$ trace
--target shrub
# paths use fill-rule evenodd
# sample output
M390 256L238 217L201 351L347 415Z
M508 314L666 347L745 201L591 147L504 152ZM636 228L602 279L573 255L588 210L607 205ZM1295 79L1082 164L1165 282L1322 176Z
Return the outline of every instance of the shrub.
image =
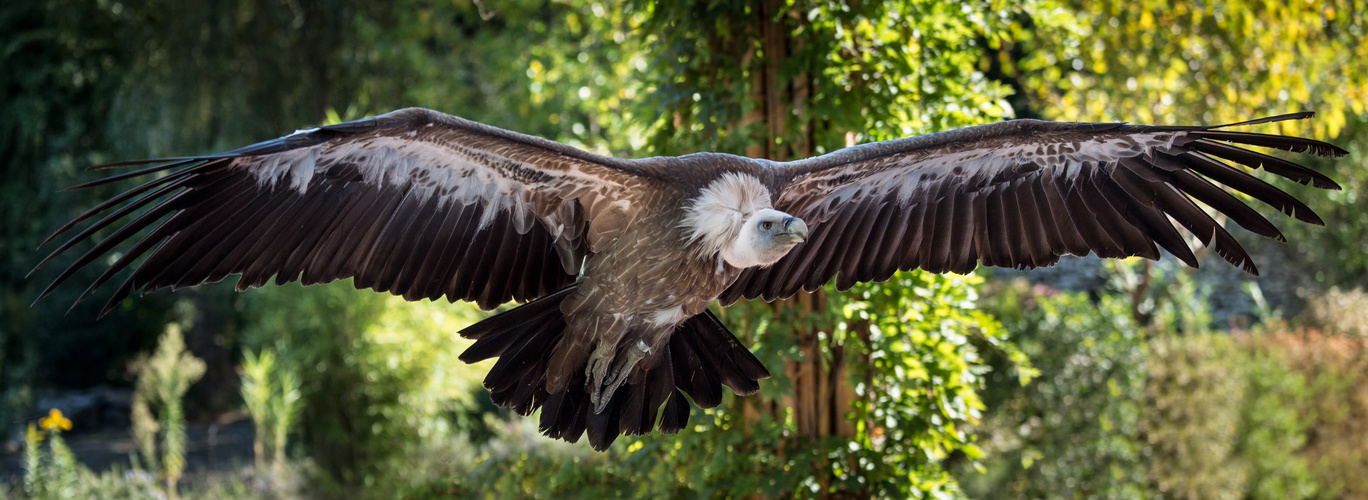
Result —
M1076 498L1080 497L1147 498L1142 444L1138 434L1143 406L1146 363L1145 339L1132 322L1128 304L1114 296L1103 296L1095 303L1082 293L1061 293L1042 287L1030 292L1021 281L995 293L988 309L1001 319L1012 340L1031 360L1031 365L1040 373L1026 386L1018 383L1011 364L999 362L988 400L991 410L979 432L986 454L982 475L963 467L957 475L968 492L978 497Z
M298 417L301 399L299 377L294 369L279 366L276 361L277 357L273 350L263 349L258 356L244 350L242 369L241 395L253 420L255 430L254 443L255 462L258 469L264 468L266 457L271 456L273 465L279 467L284 463L288 435Z
M1148 457L1148 476L1155 492L1169 498L1217 499L1242 497L1249 474L1236 453L1247 387L1240 365L1240 353L1228 336L1203 335L1186 337L1161 337L1151 342L1151 365L1145 391L1146 403L1141 429Z
M1251 337L1246 335L1235 339L1242 352L1240 362L1247 384L1246 400L1242 404L1243 411L1238 453L1248 466L1249 476L1244 497L1251 499L1295 499L1315 497L1319 487L1306 455L1307 437L1316 418L1315 410L1304 405L1313 396L1305 376L1291 367L1285 358L1268 350L1261 342L1261 336Z
M1368 295L1361 287L1346 291L1335 287L1308 302L1306 308L1299 317L1306 325L1331 334L1353 336L1368 338Z
M167 327L154 354L137 363L139 372L133 407L134 432L146 463L155 470L159 469L166 482L166 492L173 499L177 497L177 484L185 467L185 419L183 405L184 393L205 373L205 363L187 351L179 326L172 324ZM162 454L159 458L155 452L155 437L159 431L162 438ZM157 418L153 421L149 410L155 410Z
M477 317L476 309L469 305L428 302L407 303L401 298L356 290L349 281L305 287L296 284L254 290L248 297L244 348L275 351L275 370L298 373L300 408L297 423L299 445L321 474L314 484L321 492L348 496L364 491L386 496L418 474L408 457L426 441L434 440L452 430L449 417L463 409L487 365L469 366L455 358L468 343L455 333Z
M1308 461L1317 486L1316 495L1327 498L1368 498L1368 484L1358 479L1368 476L1368 420L1368 358L1364 338L1330 335L1314 330L1303 329L1290 331L1282 329L1251 338L1254 349L1276 359L1304 377L1307 385L1307 394L1288 406L1298 410L1305 426L1305 444L1299 454Z

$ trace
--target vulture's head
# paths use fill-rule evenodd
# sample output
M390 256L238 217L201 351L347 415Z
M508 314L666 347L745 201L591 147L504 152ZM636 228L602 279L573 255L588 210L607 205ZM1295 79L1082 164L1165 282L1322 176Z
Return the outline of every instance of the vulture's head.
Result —
M807 225L802 220L780 211L772 209L761 209L753 214L742 226L737 237L729 247L724 247L721 252L723 259L733 266L741 268L771 265L787 254L796 245L806 240L808 233Z
M784 212L772 208L770 192L756 178L740 173L726 173L711 183L688 205L682 225L685 230L687 242L704 256L716 256L729 265L738 268L747 268L774 264L808 236L808 228L805 222Z

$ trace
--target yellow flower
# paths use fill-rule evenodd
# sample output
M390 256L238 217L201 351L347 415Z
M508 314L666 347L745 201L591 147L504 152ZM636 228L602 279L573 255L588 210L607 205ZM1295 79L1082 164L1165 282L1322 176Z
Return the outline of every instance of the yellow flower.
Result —
M39 426L45 430L51 430L59 428L62 430L71 430L72 426L71 421L63 416L62 412L58 409L52 408L47 417L40 419Z

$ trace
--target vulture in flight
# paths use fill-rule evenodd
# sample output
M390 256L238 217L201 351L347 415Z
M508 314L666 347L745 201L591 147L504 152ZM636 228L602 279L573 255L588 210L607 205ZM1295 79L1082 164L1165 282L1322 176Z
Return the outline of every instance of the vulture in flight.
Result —
M636 159L612 158L425 109L412 108L347 123L317 127L221 154L124 162L97 167L149 165L76 187L87 187L155 173L155 178L92 208L58 230L52 238L106 211L111 211L55 249L39 266L103 229L114 229L61 273L44 296L79 270L131 240L82 298L131 265L134 271L114 292L104 312L131 294L219 281L236 273L238 289L296 281L313 284L353 277L355 286L405 297L471 301L488 310L512 300L523 304L460 331L475 342L460 358L468 362L498 357L484 382L496 403L526 415L540 408L540 429L548 436L574 442L586 433L594 449L605 450L620 434L673 433L687 424L691 404L708 409L721 403L723 384L740 396L754 393L769 372L707 309L715 299L726 306L742 298L783 299L834 280L841 291L858 282L886 280L899 270L967 273L979 265L1024 269L1053 265L1065 254L1159 259L1161 247L1190 267L1199 264L1177 225L1236 267L1257 275L1249 255L1209 212L1216 211L1250 232L1282 241L1281 232L1234 191L1308 223L1323 223L1304 203L1246 171L1257 168L1316 188L1339 189L1329 177L1290 161L1246 148L1257 147L1338 157L1346 150L1311 139L1230 130L1239 126L1311 117L1305 112L1218 126L1146 126L1018 120L857 146L799 161L779 162L715 153Z

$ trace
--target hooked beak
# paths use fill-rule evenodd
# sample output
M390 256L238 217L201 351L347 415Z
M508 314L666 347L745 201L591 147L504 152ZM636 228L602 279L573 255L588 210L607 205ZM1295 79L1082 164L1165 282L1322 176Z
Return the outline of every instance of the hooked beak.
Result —
M808 236L808 227L802 220L794 217L784 217L782 224L784 231L778 234L787 237L798 242L805 242Z

